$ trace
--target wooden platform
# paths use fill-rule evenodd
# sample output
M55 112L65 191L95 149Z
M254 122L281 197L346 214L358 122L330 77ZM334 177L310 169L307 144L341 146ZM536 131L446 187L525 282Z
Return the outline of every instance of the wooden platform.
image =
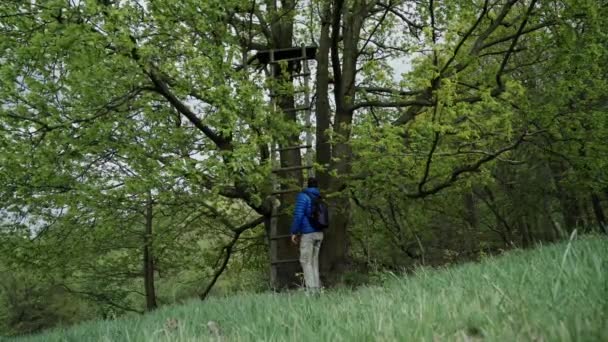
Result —
M254 60L256 60L262 64L269 64L271 60L276 61L287 60L296 60L309 59L316 59L317 46L307 46L305 47L295 47L291 48L275 49L259 51L255 56ZM274 57L271 59L271 55Z

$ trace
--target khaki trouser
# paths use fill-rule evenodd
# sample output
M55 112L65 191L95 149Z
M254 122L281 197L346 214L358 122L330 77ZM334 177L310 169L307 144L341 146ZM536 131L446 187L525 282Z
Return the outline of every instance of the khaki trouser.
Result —
M303 271L306 288L315 290L321 287L319 272L319 254L320 248L323 238L323 232L313 232L315 233L304 234L301 236L300 249L300 261Z

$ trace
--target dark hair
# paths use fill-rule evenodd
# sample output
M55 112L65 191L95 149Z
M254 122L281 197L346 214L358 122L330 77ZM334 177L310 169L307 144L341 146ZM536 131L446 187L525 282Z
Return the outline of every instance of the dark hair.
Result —
M307 187L310 188L318 188L318 182L316 178L312 177L309 177L307 181Z

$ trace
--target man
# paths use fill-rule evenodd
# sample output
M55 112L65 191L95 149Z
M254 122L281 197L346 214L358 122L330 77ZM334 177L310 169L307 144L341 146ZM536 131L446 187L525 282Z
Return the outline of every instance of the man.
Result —
M300 243L300 261L303 271L306 288L315 292L321 288L319 272L319 252L323 237L323 232L316 229L311 223L313 200L319 197L320 193L317 180L314 178L309 178L307 184L307 188L298 194L296 201L291 229L291 239L294 244Z

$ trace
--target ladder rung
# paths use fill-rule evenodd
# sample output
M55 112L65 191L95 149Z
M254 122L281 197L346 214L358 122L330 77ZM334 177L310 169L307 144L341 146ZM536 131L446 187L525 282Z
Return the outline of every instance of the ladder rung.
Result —
M308 110L311 109L311 106L300 106L302 107L297 107L293 108L283 109L284 112L292 112L304 110Z
M277 169L272 170L273 173L281 172L296 171L294 170L310 169L314 167L311 165L305 165L303 166L294 166Z
M291 236L291 234L284 234L282 235L271 236L270 239L271 240L278 240L288 238L292 237Z
M272 150L272 152L277 152L293 150L302 149L307 149L312 148L312 145L300 145L298 146L292 146L275 149Z
M287 62L291 61L295 61L308 59L309 58L301 57L295 57L293 58L289 58L277 60L270 61L269 63L274 64L278 64L283 61L287 61Z
M296 94L303 93L307 91L306 89L298 89L291 92L286 92L282 94L278 94L273 92L274 93L269 94L269 97L274 98L281 96L287 95L291 95Z
M286 259L282 260L279 260L271 261L271 264L275 265L277 264L294 263L298 262L299 264L299 259Z
M301 191L303 189L288 189L284 190L280 190L272 192L273 195L279 195L292 193Z

